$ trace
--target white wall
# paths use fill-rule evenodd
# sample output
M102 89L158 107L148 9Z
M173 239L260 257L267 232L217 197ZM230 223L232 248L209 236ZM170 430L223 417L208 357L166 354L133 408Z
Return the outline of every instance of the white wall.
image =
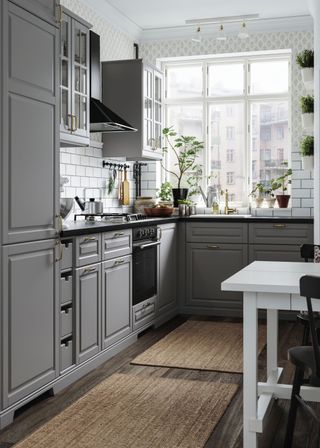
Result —
M299 32L259 33L252 34L247 40L241 40L231 35L226 42L219 42L213 37L204 37L200 43L193 43L188 39L164 40L159 40L142 42L140 46L140 53L144 60L149 63L156 64L157 59L165 57L169 57L212 54L283 49L291 49L293 58L292 71L292 156L291 156L293 172L292 195L292 210L285 210L273 211L265 209L257 211L258 213L269 214L276 213L287 214L291 214L295 216L313 216L313 182L312 173L302 170L300 153L299 152L299 145L302 134L300 105L299 100L300 96L306 93L301 78L300 71L295 62L296 54L302 50L308 48L313 48L313 33L300 31ZM313 1L317 4L317 0Z

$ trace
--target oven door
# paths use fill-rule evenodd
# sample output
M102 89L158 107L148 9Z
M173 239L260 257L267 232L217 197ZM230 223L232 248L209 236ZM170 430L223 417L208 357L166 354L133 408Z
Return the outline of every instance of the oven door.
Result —
M133 306L156 295L157 293L157 247L161 242L147 242L145 243L140 243L133 246Z

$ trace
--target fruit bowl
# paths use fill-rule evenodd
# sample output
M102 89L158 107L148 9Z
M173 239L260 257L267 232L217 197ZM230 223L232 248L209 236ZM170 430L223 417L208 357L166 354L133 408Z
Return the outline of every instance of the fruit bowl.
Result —
M144 208L144 211L147 216L152 217L167 217L171 216L174 210L174 208L172 207L147 207L149 208Z

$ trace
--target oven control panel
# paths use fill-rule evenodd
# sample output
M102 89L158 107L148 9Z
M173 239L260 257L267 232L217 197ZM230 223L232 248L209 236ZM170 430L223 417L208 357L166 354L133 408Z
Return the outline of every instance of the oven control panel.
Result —
M133 241L145 240L156 239L157 237L157 227L155 226L148 226L146 227L141 227L133 229Z

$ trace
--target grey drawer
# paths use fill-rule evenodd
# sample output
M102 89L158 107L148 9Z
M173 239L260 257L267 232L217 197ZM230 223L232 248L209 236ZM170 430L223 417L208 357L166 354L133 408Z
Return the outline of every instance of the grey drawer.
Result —
M272 244L295 245L300 245L306 243L313 244L313 225L305 223L285 223L277 221L273 223L253 223L249 224L249 243L254 244Z
M63 338L72 333L72 316L73 312L72 307L70 304L69 306L65 306L61 307L60 314L60 338Z
M153 297L141 303L136 305L132 307L133 319L133 330L135 330L149 323L153 322L156 312L156 299L157 298Z
M60 269L63 270L71 269L73 264L73 244L72 239L61 240L62 248L62 258L60 264Z
M256 261L301 261L299 245L285 245L279 244L275 245L267 244L250 244L249 247L249 263Z
M73 298L73 278L71 273L68 273L64 275L61 275L60 282L60 304L62 305L68 302L72 302Z
M99 262L101 261L101 234L94 234L90 235L87 235L76 238L76 266L79 267Z
M123 230L108 232L104 233L102 237L103 253L103 259L106 260L130 254L132 251L132 233L131 229L125 229Z
M210 222L188 223L186 233L187 242L196 242L203 243L201 242L224 243L246 243L248 239L248 234L247 230L248 228L246 223L238 223L214 222Z
M73 359L73 344L72 339L68 338L69 339L62 340L60 344L60 371L64 371L70 367L74 364Z

